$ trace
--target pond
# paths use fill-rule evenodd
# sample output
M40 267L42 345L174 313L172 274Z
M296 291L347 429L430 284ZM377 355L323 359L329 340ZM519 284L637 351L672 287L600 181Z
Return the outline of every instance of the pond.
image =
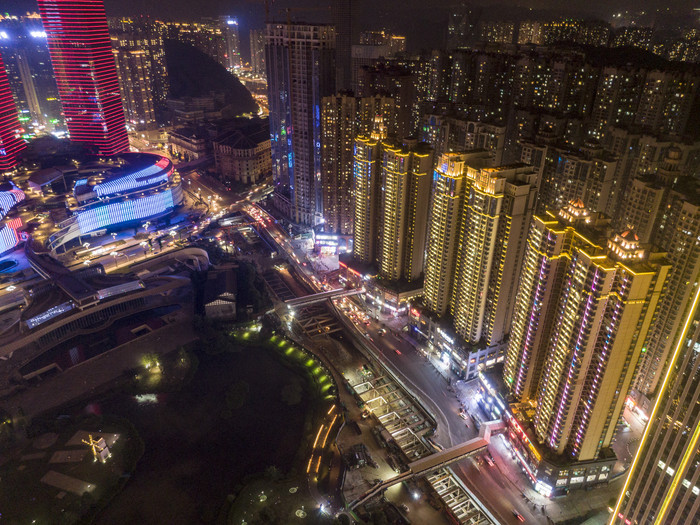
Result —
M186 524L214 522L227 496L245 476L262 472L270 465L274 465L284 472L290 468L303 435L305 419L311 404L305 378L283 364L282 359L267 349L247 346L240 352L210 356L199 352L199 366L191 382L177 392L136 397L124 394L111 394L96 401L90 408L97 412L125 417L134 424L145 443L145 453L128 483L96 520L99 524L150 523ZM282 390L300 392L292 401Z

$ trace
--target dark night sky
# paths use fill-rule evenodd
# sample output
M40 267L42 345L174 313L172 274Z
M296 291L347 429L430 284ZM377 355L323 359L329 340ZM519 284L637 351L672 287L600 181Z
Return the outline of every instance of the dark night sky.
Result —
M353 0L355 26L354 31L384 27L409 36L409 48L438 46L444 39L447 16L451 6L458 4L460 0ZM241 24L243 41L247 41L247 28L262 27L264 16L264 0L104 0L108 16L147 14L164 19L189 20L205 16L230 15L238 16ZM610 14L627 7L634 11L659 7L668 8L680 15L678 21L691 21L693 7L700 7L700 0L625 0L611 5L610 0L569 0L565 3L567 15L594 16L610 21ZM484 15L490 18L501 17L527 17L531 8L534 15L543 10L551 10L553 14L560 14L563 2L559 0L526 0L518 2L497 1L498 5L476 0L470 4L484 6ZM281 9L289 6L311 8L299 10L292 15L293 19L323 22L328 15L331 2L327 0L275 0L271 12L279 12L278 20L285 19ZM36 0L1 0L3 12L18 14L36 10Z

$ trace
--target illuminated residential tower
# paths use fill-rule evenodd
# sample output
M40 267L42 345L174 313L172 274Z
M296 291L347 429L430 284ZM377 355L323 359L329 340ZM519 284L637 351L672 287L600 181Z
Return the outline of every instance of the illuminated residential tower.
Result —
M266 29L266 56L271 144L272 148L273 178L279 194L288 197L291 221L301 224L314 225L322 222L321 145L321 99L335 92L335 52L336 38L335 27L326 25L268 23Z
M659 394L611 519L612 525L639 524L679 525L696 522L700 511L700 471L697 467L700 462L700 312L699 307L700 291L696 288L689 310L674 338L675 344L670 357L670 364L660 384Z
M113 50L127 121L132 129L140 130L152 128L156 124L153 80L151 76L154 66L149 47L150 42L148 38L140 37L136 34L126 34L112 35Z
M322 98L321 115L322 141L321 176L323 205L324 231L342 235L352 235L354 215L353 180L355 141L359 136L370 136L376 115L382 115L384 122L393 120L394 100L383 96L360 98L346 92Z
M365 135L358 137L355 141L354 149L353 182L354 206L354 224L353 259L360 262L370 264L374 261L377 246L378 202L379 197L382 151L382 141L386 139L386 130L381 117L376 117L373 131L370 136Z
M82 142L96 146L100 154L111 155L126 151L129 146L118 81L103 2L99 0L38 0L38 6L47 36L48 45L67 126L72 140Z
M414 282L422 277L430 193L430 174L432 166L432 151L427 144L411 140L399 142L387 138L383 117L377 115L371 136L359 136L355 142L354 175L354 231L353 260L374 266L380 278L391 283L399 281Z
M430 208L423 299L426 308L439 316L445 315L449 308L456 263L456 256L460 233L460 221L465 196L469 183L466 172L470 169L469 164L474 165L487 162L489 157L485 151L477 153L445 153L440 158L433 176L432 200Z
M0 54L0 172L9 170L15 167L17 162L19 153L25 148L25 144L20 135L20 125L15 104L12 95L2 56Z
M451 309L456 333L466 341L473 344L482 342L489 346L502 343L508 333L525 241L536 201L536 174L532 167L520 164L490 168L484 168L474 171L473 178L465 199L457 258Z
M608 237L607 222L595 214L590 214L581 201L573 201L555 216L549 212L546 218L536 217L528 242L526 264L520 284L511 338L504 371L505 383L524 400L526 386L534 382L526 374L541 374L535 394L537 403L534 419L534 433L538 441L552 452L574 461L596 460L611 444L669 268L661 254L647 253L631 229ZM561 258L561 268L552 267L551 261ZM538 258L532 254L539 248L546 248ZM543 231L548 241L542 246ZM541 371L532 370L541 362ZM553 295L545 302L547 292ZM536 288L544 286L544 294ZM537 355L546 349L545 356Z
M432 160L432 150L424 143L414 141L405 141L401 144L386 142L383 150L381 189L379 200L379 245L377 255L377 264L380 276L389 281L417 281L423 273L423 268L428 211L430 195Z

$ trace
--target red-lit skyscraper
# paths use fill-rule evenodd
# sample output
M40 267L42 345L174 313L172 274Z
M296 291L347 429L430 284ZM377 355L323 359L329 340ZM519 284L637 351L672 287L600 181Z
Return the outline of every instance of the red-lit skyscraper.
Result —
M18 154L24 149L25 145L19 134L20 128L16 107L10 89L9 82L2 56L0 54L0 172L6 171L14 168L17 162Z
M104 7L103 0L38 0L39 9L47 36L50 53L67 126L72 140L95 145L101 154L110 155L128 150L128 140L118 81Z

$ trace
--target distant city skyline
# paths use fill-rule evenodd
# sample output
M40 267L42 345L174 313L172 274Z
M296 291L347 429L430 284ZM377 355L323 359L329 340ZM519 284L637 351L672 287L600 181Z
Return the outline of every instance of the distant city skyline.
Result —
M417 0L386 0L379 6L369 0L360 0L352 3L353 21L353 44L356 40L360 30L384 28L407 34L409 50L440 46L445 38L447 18L451 10L462 3L458 0L446 0L428 3ZM687 15L697 6L697 2L689 0L679 0L671 7L658 1L622 2L613 7L605 0L572 0L563 9L561 3L554 0L529 0L517 3L502 2L495 6L483 1L466 1L467 6L484 7L487 19L541 17L559 15L597 18L610 22L614 13L628 10L636 13L647 10L662 9L676 14L674 20L690 24ZM105 0L106 16L132 16L145 15L171 20L194 20L202 17L235 16L239 19L241 29L246 36L248 30L262 28L265 21L265 0L236 0L232 2L221 0L209 0L198 4L197 13L193 12L189 3L183 0L169 1L167 11L157 0ZM309 22L330 23L332 1L322 2L315 0L278 0L270 3L270 19L282 22L285 18L285 8L292 7L291 20ZM37 10L36 0L7 0L4 4L3 13L18 15ZM248 42L242 44L247 56ZM420 27L413 20L421 20Z

